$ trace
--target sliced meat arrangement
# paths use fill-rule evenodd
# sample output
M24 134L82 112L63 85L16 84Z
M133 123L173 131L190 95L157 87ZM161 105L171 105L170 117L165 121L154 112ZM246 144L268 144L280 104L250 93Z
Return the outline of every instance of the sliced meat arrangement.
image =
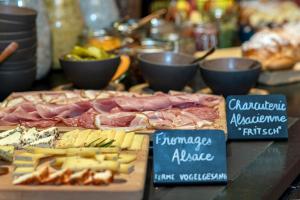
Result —
M3 108L0 112L0 125L13 125L20 124L28 126L43 127L47 127L55 125L60 125L76 127L93 128L103 129L121 127L129 130L148 129L198 129L204 126L213 124L215 120L219 118L219 106L222 100L220 96L197 94L191 94L181 93L171 94L157 93L153 95L135 95L125 92L120 92L116 93L111 93L102 98L96 98L91 100L84 98L77 101L73 101L77 93L65 95L64 103L49 103L49 98L47 101L43 100L39 100L33 101L25 100L14 105ZM12 101L18 98L23 98L19 96L10 100ZM87 94L91 96L95 94L91 92ZM58 99L63 98L53 94ZM73 100L68 103L68 97ZM36 95L30 99L37 99Z

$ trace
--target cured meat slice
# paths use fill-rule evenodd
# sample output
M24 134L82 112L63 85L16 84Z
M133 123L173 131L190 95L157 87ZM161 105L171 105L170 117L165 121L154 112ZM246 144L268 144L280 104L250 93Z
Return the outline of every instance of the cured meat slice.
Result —
M114 127L129 127L132 121L136 116L136 114L131 112L122 112L122 113L104 114L100 114L96 116L96 125L97 127L101 127L101 125L109 126Z
M119 105L118 106L122 108L122 110L129 111L142 111L155 110L166 109L172 106L167 96L149 96L145 97L118 97L114 98L115 102Z
M176 93L170 94L158 93L151 95L140 95L124 92L108 92L88 91L83 94L81 90L74 92L69 91L65 93L52 93L43 95L38 93L34 97L19 101L11 107L5 107L0 110L0 125L11 125L22 124L27 126L46 127L53 126L56 124L62 124L69 126L104 129L107 128L126 128L127 130L148 129L172 129L191 128L196 129L212 123L219 118L218 107L222 99L221 97L211 95ZM38 103L38 96L44 96L41 99L57 103ZM18 98L23 96L14 95ZM103 97L98 99L99 95Z

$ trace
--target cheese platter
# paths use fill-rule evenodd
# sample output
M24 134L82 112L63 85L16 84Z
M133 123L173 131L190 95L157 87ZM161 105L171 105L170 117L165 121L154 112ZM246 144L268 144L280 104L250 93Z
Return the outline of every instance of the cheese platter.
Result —
M1 167L6 167L10 170L7 174L0 176L0 189L1 195L0 199L35 199L52 199L61 197L62 194L65 199L81 199L85 198L94 199L104 199L108 198L127 199L142 199L145 181L149 144L149 138L145 135L138 135L133 132L127 133L124 131L111 129L106 131L88 129L80 130L78 129L67 132L61 132L55 126L44 130L39 130L35 128L26 128L20 125L16 128L6 131L0 133L0 160Z

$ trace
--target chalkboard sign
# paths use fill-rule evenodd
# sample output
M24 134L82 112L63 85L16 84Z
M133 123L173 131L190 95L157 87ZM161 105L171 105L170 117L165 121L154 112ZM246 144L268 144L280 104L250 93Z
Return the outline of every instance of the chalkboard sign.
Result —
M287 123L287 105L285 96L281 95L243 95L239 96L231 96L227 97L226 102L228 137L228 139L245 140L265 140L286 139L288 138Z
M182 184L180 185L189 184L203 184L207 183L212 184L222 184L227 183L227 173L226 150L226 144L224 132L219 130L161 130L154 133L153 138L153 157L154 179L154 184L159 185Z

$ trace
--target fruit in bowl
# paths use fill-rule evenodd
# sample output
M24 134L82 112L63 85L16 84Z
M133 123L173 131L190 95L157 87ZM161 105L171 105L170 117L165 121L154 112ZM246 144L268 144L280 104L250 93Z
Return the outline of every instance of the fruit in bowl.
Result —
M120 56L115 55L107 53L103 49L92 46L86 47L75 46L71 52L65 55L60 58L60 63L65 73L69 80L73 82L75 86L80 88L87 89L101 89L107 86L114 75L120 63Z

